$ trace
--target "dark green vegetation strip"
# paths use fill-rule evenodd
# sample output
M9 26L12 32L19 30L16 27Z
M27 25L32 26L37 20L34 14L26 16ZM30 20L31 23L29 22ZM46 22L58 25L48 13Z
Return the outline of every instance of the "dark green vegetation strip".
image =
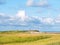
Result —
M21 33L32 32L30 31L35 32L40 32L37 30L18 30L14 31L13 30L9 31L0 31L0 33L4 33L2 34L6 33L8 34L11 33L9 34L14 33Z
M7 34L18 33L26 33L28 31L1 31L0 34L5 34L3 33Z

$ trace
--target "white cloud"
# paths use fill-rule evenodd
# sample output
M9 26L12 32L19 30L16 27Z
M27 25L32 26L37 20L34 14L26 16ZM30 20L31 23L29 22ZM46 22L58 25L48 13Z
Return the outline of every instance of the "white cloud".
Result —
M36 0L28 0L27 2L27 6L38 7L49 7L48 1L46 0L41 0L37 2L34 1Z
M26 13L25 10L19 10L16 15L17 17L21 18L22 21L24 21L26 17Z
M13 20L17 19L13 16L10 16L9 20L13 21Z
M33 4L33 0L28 0L27 2L27 6L31 6Z
M7 23L11 25L30 25L28 24L33 25L31 24L35 25L39 25L38 24L40 25L41 23L48 24L53 24L54 23L53 18L50 18L46 17L48 18L44 18L37 16L30 16L32 17L27 16L25 10L22 10L18 11L19 12L15 15L17 16L5 16L7 15L3 16L5 14L1 14L0 18L1 17L0 21L1 20L2 20L4 24L8 24Z
M46 0L40 0L42 1L38 2L38 5L42 5L40 6L44 5L48 5L48 1Z
M56 17L55 20L56 23L60 23L60 15Z
M54 24L54 19L52 18L42 18L42 22L48 24Z
M54 22L58 23L60 23L60 16L59 16L54 19L49 17L45 17L33 16L27 16L25 10L22 10L18 11L19 12L15 15L17 16L8 16L3 14L5 13L1 13L0 18L0 25L1 23L3 24L16 25L20 25L24 26L29 25L40 26L44 24L47 25L45 24L52 25L56 23ZM54 20L55 20L56 21L54 21ZM4 23L2 23L2 22L3 22Z
M32 17L34 18L38 20L39 20L39 22L46 24L54 24L54 19L53 18L45 17L33 16Z
M32 16L32 17L40 20L41 22L42 18L43 17L36 16Z
M0 13L0 16L5 16L5 14L4 13Z

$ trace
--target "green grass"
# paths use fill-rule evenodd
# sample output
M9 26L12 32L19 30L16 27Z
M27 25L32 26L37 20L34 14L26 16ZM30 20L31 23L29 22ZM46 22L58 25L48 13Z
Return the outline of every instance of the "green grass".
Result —
M53 34L55 33L51 34L41 33L36 33L38 34L32 33L32 34L28 32L24 31L3 31L5 32L0 32L0 45L60 45L60 34Z
M37 41L38 40L50 38L49 36L37 36L27 37L23 37L11 36L0 36L0 44L13 43L17 43L30 42Z

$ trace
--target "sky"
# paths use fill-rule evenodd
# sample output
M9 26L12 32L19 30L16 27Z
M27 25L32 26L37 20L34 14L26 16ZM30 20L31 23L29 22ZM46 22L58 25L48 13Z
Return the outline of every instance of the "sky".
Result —
M60 0L0 0L0 31L9 30L34 30L47 31L60 31Z

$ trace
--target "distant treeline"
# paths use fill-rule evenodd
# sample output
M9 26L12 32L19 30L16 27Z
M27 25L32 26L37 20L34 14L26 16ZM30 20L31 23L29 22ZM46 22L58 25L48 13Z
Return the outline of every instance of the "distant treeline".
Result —
M0 31L0 33L19 33L30 32L39 32L39 30L14 30L16 31L12 30L10 31Z

